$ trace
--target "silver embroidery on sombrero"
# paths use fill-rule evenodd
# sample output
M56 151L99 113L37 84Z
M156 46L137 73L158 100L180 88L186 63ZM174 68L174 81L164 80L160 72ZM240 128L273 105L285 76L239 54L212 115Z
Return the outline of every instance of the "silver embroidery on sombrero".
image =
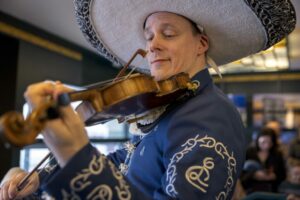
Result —
M129 186L124 179L123 175L122 174L115 166L111 161L108 161L108 165L109 165L115 179L118 181L119 185L120 186L115 186L116 192L117 190L118 198L121 200L130 200L131 198L131 193L129 189Z
M168 185L167 183L166 190L167 194L173 197L176 197L178 193L175 188L174 183L176 180L177 173L176 164L180 162L184 157L186 155L191 152L196 146L202 148L208 148L213 150L223 159L227 159L227 172L228 176L225 184L224 185L224 191L220 191L220 193L216 195L216 200L226 199L228 195L233 189L234 181L233 176L236 171L236 160L233 155L233 152L229 153L228 150L223 143L216 141L213 137L205 136L200 139L198 134L196 137L188 139L182 146L184 149L176 153L172 157L167 169L167 178Z
M94 29L90 18L90 5L92 2L92 0L74 0L75 14L77 21L78 24L84 36L94 48L96 48L99 53L111 61L118 64L123 64L116 57L109 52L107 47L105 47L103 43L99 40L97 34Z
M186 171L185 176L189 183L190 183L195 187L202 191L204 193L208 192L207 191L206 189L208 186L208 182L210 178L210 169L211 171L214 167L214 165L213 158L209 157L206 157L203 162L203 166L192 166Z
M288 33L292 32L296 23L296 19L295 15L296 15L294 8L288 0L258 0L260 1L254 0L245 0L246 3L258 17L265 29L268 40L264 48L266 49L275 44L285 37ZM281 23L285 21L287 23Z

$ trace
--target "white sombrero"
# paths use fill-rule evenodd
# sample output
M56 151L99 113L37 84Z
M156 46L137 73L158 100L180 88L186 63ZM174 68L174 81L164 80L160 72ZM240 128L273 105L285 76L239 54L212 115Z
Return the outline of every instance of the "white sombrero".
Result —
M102 55L114 62L122 64L126 63L137 49L145 49L145 40L143 34L143 25L147 16L152 13L162 11L177 13L190 19L203 28L210 41L210 47L207 55L215 61L217 65L223 65L241 58L268 48L278 42L290 33L294 29L296 22L295 9L289 0L75 0L75 9L77 20L83 33L87 39L99 52ZM147 63L145 60L142 64L133 62L132 66L139 65L138 68L142 71L148 70Z

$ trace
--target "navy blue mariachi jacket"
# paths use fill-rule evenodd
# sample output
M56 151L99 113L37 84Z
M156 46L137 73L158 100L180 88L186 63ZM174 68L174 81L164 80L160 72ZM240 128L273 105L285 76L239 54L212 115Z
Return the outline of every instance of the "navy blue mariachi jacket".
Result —
M242 122L238 113L234 106L220 90L215 87L207 69L205 69L192 78L200 82L200 87L196 90L196 95L185 102L180 104L166 114L152 130L132 147L129 152L131 156L124 176L118 168L123 165L129 149L122 149L106 156L102 155L92 146L88 144L73 157L63 169L56 168L43 173L41 189L56 199L127 199L190 199L231 199L235 184L243 165L245 154L245 134Z

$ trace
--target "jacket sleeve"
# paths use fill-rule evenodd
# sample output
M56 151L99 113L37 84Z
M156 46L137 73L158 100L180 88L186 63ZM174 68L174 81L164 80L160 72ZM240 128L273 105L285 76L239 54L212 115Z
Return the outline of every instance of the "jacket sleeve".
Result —
M232 193L237 179L240 173L244 158L245 147L244 142L239 138L244 134L243 129L238 130L232 130L228 124L224 121L220 121L214 125L213 121L209 122L198 118L190 119L174 117L165 134L164 144L162 144L166 170L166 172L161 180L163 187L155 192L155 199L188 199L192 200L201 199L231 199ZM236 134L235 138L231 137Z
M55 199L93 199L97 198L110 199L150 199L139 192L120 172L112 161L99 153L91 144L88 144L75 155L68 163L65 167L59 170L46 180L48 181L42 185L42 190L49 196Z

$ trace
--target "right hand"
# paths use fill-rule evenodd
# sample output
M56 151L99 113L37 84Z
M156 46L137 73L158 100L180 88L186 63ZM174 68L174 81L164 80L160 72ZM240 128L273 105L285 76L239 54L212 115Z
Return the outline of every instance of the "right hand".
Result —
M20 199L27 196L32 194L33 193L38 189L39 185L39 180L38 175L36 172L29 178L27 183L23 189L19 191L17 189L18 184L20 183L23 178L27 175L27 172L26 172L19 168L11 168L13 169L9 170L3 179L1 183L0 196L0 200Z
M85 129L85 125L81 118L74 110L70 105L59 107L59 111L60 117L56 119L48 120L44 129L42 133L44 137L44 141L47 146L53 154L61 168L64 167L70 159L86 145L89 143L89 139L87 133ZM32 108L35 108L47 101L51 96L55 101L59 94L71 92L72 90L59 82L52 82L46 81L44 82L36 83L29 86L26 91L24 95L27 101Z
M256 180L263 181L269 181L274 180L276 179L276 175L272 172L271 173L266 171L267 170L258 170L254 173L254 177Z

